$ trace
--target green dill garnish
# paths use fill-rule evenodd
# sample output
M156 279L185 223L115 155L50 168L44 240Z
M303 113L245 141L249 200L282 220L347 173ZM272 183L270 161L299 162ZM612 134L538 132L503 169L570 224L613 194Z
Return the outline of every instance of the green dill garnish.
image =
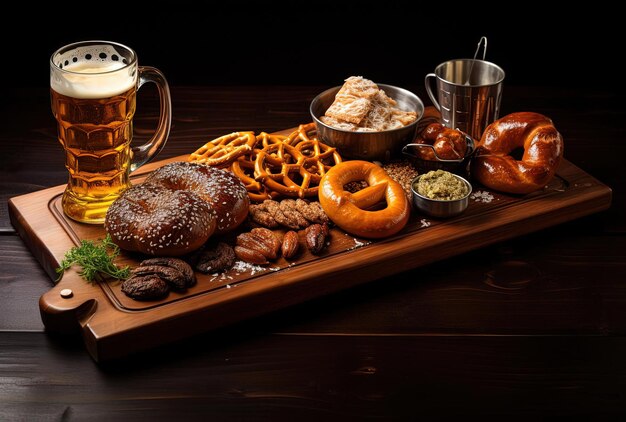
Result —
M78 265L83 268L77 273L87 281L91 283L98 281L103 281L108 278L123 279L129 278L130 272L129 266L122 268L116 266L113 262L120 252L119 248L111 239L109 234L98 244L94 241L82 240L80 245L68 250L56 271L59 275L58 282L61 278L63 273L74 265Z

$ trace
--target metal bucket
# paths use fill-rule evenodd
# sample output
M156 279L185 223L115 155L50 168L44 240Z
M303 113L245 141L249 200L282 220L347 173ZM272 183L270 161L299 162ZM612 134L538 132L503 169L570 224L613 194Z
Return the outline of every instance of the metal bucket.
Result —
M447 127L460 130L468 134L475 139L480 139L486 127L498 118L505 74L502 68L490 62L476 59L456 59L442 63L436 67L435 71L426 75L425 80L426 91L434 105L441 113L442 123ZM436 79L436 91L433 93L431 78Z

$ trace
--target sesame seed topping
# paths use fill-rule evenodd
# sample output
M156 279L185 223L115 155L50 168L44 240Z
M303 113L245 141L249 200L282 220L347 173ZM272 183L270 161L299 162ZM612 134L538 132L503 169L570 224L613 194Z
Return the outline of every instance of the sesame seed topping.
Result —
M166 246L181 247L197 244L198 233L205 234L210 231L214 221L220 221L219 231L229 231L240 223L236 216L242 209L246 209L249 201L245 187L238 178L229 172L198 163L176 162L164 166L154 171L143 184L132 187L123 193L111 206L105 222L106 230L120 246L126 249L142 251L153 254Z

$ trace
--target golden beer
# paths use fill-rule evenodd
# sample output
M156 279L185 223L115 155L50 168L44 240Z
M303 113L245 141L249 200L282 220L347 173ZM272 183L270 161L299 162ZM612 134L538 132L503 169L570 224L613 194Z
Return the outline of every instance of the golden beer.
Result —
M68 216L79 221L103 218L110 204L130 185L129 176L129 168L131 159L132 121L136 105L136 91L134 87L124 93L103 99L86 99L74 98L60 94L51 89L52 110L58 123L58 138L66 151L66 164L69 174L67 192L63 198L63 207Z
M99 41L77 43L60 49L51 57L51 100L52 110L58 126L58 138L66 153L66 165L69 175L69 180L62 199L63 210L67 216L79 222L102 223L110 205L130 184L130 172L137 168L155 156L163 146L168 136L171 118L169 90L162 74L156 68L138 67L135 52L119 44ZM137 90L145 82L157 83L161 101L161 119L155 135L149 142L133 151L131 147Z

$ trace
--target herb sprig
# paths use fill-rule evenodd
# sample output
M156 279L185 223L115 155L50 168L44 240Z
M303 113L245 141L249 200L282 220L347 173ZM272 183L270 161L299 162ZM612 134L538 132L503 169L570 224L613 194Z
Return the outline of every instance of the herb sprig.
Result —
M66 252L65 256L56 271L59 275L58 281L60 280L64 272L76 264L83 268L78 273L87 281L91 283L98 281L103 281L108 278L123 279L129 278L130 272L129 266L121 268L114 264L114 260L120 253L119 247L112 240L109 234L97 244L93 241L86 240L82 240L80 245L73 248Z

